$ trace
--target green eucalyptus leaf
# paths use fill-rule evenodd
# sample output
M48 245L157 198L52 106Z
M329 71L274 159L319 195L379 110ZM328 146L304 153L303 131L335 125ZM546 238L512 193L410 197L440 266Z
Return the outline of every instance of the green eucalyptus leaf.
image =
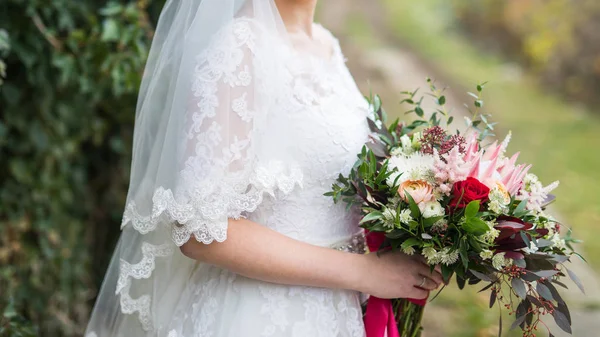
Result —
M527 295L527 292L525 284L522 279L517 278L513 278L511 281L511 285L513 290L520 298L525 299L526 299Z
M420 210L418 206L412 197L408 192L409 191L404 190L404 194L407 200L408 200L410 211L411 209L411 215L413 219L418 219L421 215Z
M382 218L383 218L383 216L382 212L378 211L373 211L369 213L362 218L359 223L360 224L367 222L378 220Z

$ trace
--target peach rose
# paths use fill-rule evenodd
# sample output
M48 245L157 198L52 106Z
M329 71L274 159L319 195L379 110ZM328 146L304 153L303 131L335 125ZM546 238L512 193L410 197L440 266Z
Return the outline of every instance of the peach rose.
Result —
M400 185L398 189L398 193L403 200L408 202L405 193L405 191L410 195L417 204L434 200L433 192L433 188L428 182L421 180L407 180Z

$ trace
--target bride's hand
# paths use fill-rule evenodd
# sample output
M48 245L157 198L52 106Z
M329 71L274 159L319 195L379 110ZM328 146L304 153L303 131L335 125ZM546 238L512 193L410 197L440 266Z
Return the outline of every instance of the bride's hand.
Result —
M393 252L371 253L364 255L365 264L362 273L360 291L381 298L412 298L419 299L426 298L431 290L438 288L444 282L438 268L432 272L421 256L410 256L398 251Z

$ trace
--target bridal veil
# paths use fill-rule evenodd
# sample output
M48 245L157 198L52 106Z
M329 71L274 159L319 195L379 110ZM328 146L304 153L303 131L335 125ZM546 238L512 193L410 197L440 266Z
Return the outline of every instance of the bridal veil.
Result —
M198 263L180 254L178 247L191 239L208 244L226 240L228 219L241 217L257 208L264 196L288 192L302 181L302 173L286 150L286 127L270 128L269 122L276 100L272 94L287 80L283 72L278 71L281 61L268 52L273 43L289 43L283 23L273 0L167 0L161 14L142 80L136 112L130 184L121 228L122 232L93 311L85 336L167 336L165 328L184 285ZM233 18L247 18L247 24L232 26Z

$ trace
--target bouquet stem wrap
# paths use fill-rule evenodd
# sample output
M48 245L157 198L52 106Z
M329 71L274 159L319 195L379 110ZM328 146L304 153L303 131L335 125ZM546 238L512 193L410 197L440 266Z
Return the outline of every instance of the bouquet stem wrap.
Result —
M368 300L364 317L364 321L367 337L420 337L422 332L421 322L426 302L426 299L382 299L371 295ZM383 242L385 238L384 234L379 232L369 232L367 235L367 244L370 252L376 252Z

